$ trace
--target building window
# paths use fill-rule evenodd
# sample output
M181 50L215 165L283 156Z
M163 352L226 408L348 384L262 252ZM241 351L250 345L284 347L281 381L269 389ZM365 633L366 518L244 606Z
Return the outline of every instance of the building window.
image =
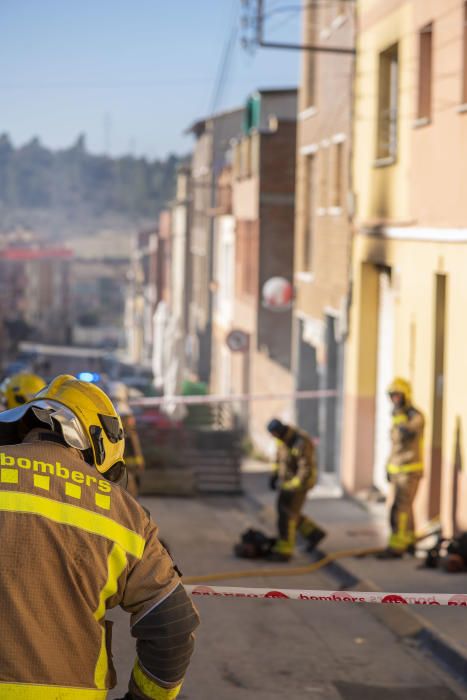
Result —
M462 104L467 104L467 1L464 2L463 19L463 64L462 87Z
M379 54L379 84L378 107L377 141L376 156L377 160L395 160L397 155L398 119L398 45L396 44Z
M433 25L429 24L422 29L419 34L419 70L418 93L418 108L417 113L418 119L431 119L432 107L432 49Z
M314 52L310 51L307 51L305 60L306 60L306 83L305 81L306 89L306 108L315 106L316 96L316 79L315 62L316 58Z
M258 272L258 256L259 252L258 241L258 221L238 220L237 225L235 252L236 270L235 290L238 290L239 296L254 298L257 296Z
M313 197L314 188L315 155L310 155L305 157L305 205L304 239L303 256L304 270L308 272L312 270L312 254L313 232L313 214L314 196Z
M326 213L327 208L329 204L329 178L330 154L331 150L329 146L323 146L319 152L319 191L318 214L322 215Z
M235 293L235 226L233 216L225 216L218 219L218 225L216 241L218 245L217 250L217 255L216 278L217 278L216 309L224 324L228 324L232 320L233 308Z
M246 226L245 254L244 263L243 286L244 293L252 297L256 297L257 269L257 255L256 222L248 222Z
M332 178L331 201L331 207L340 209L343 205L344 189L344 162L343 164L344 153L343 142L333 143L332 152Z

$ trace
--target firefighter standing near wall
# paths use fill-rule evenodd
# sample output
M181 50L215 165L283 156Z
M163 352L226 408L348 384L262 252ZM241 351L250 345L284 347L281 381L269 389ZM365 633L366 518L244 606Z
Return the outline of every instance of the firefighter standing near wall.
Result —
M193 633L199 619L170 558L157 537L157 527L140 505L119 485L124 476L122 423L108 396L96 386L63 374L54 380L28 403L0 414L0 614L2 633L0 640L0 697L4 700L21 698L27 700L103 700L116 681L110 653L110 623L105 621L106 610L119 605L131 615L131 635L137 639L137 655L126 698L172 700L177 698L193 647Z
M391 533L388 546L384 551L378 554L378 558L399 558L406 553L413 553L415 549L415 529L413 509L413 505L416 494L423 472L423 447L424 415L412 405L411 387L409 382L401 378L395 378L388 388L388 393L393 406L392 415L391 440L391 452L387 467L388 479L394 487L394 493L390 516Z
M313 521L301 513L309 489L313 488L317 479L317 469L315 449L311 438L304 432L294 427L283 424L280 420L274 418L268 423L267 428L270 433L277 441L277 456L270 479L270 487L274 490L279 489L277 504L279 537L275 543L268 558L278 561L289 561L293 554L295 546L296 533L297 529L308 542L308 551L312 551L325 536L325 532Z

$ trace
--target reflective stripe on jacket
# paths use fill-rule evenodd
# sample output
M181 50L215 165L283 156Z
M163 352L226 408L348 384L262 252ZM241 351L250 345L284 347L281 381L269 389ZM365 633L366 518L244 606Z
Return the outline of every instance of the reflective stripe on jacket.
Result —
M66 688L54 686L24 684L8 683L0 682L0 697L4 700L105 700L108 694L108 690L98 690L78 688Z

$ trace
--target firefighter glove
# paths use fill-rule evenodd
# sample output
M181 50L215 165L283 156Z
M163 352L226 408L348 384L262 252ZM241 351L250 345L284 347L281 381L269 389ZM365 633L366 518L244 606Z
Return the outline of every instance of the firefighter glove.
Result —
M302 483L299 477L296 476L291 479L287 481L283 482L282 487L283 490L292 491L292 490L296 490L302 487Z
M270 475L269 482L269 486L271 490L275 491L277 487L278 477L279 479L278 474L279 473L275 472Z

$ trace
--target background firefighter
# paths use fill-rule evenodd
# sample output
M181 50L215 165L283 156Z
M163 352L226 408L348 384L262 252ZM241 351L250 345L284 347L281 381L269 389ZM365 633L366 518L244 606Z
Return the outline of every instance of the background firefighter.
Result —
M105 618L108 609L119 605L131 615L131 635L136 639L137 655L129 683L128 700L174 700L178 695L191 656L198 617L171 559L158 538L157 527L144 509L119 484L125 480L123 427L120 419L107 395L95 385L64 375L56 378L29 402L0 414L0 536L3 542L0 554L0 614L2 622L0 645L0 695L1 699L48 700L104 700L116 681L111 654L111 625Z
M315 522L301 513L309 489L313 488L317 479L317 469L315 449L311 438L304 432L294 427L283 424L280 420L273 418L267 426L267 430L276 438L278 444L276 460L270 479L270 487L274 490L279 489L277 504L278 516L278 528L279 536L271 551L269 558L279 561L288 561L294 552L297 529L308 542L308 552L315 548L326 534Z
M393 484L394 490L393 501L390 513L391 533L387 549L378 554L379 558L399 558L406 552L413 552L415 547L415 527L413 509L413 504L423 472L423 447L424 417L422 413L412 405L411 384L402 378L395 378L388 388L388 393L393 405L391 435L391 452L387 466L388 480Z
M32 399L34 395L46 386L45 380L35 374L28 372L21 372L8 377L3 383L2 392L6 409L11 409L21 405Z
M145 462L142 450L141 443L137 430L135 417L129 403L128 387L123 383L116 381L112 381L104 388L110 397L122 421L125 438L125 446L124 459L128 474L128 480L127 489L130 494L136 498L139 492L141 474L144 470L145 466Z

